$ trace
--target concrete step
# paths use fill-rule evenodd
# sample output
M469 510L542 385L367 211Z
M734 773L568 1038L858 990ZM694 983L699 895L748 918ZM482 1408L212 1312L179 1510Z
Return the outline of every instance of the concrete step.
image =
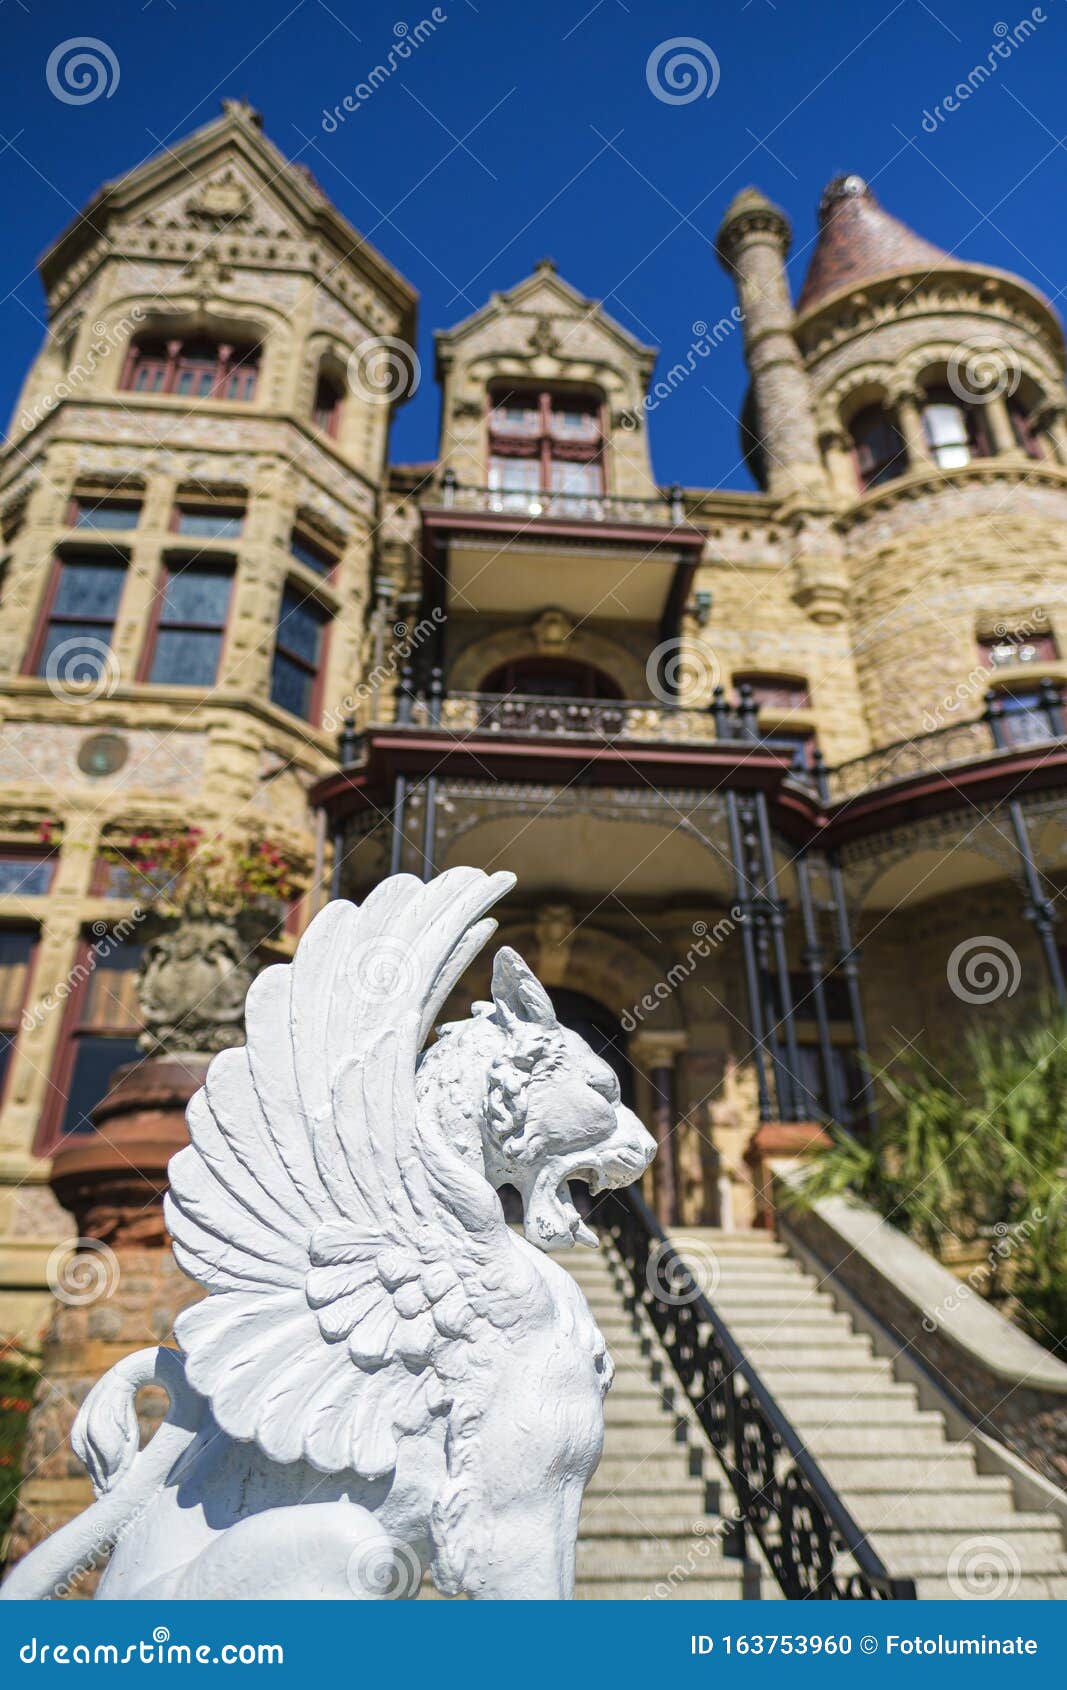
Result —
M1008 1528L996 1524L988 1531L976 1531L973 1526L942 1531L932 1528L909 1532L881 1530L868 1533L870 1543L893 1573L900 1576L948 1578L954 1558L958 1558L961 1576L965 1576L968 1565L973 1564L977 1578L980 1565L987 1558L993 1568L1007 1575L1031 1573L1047 1576L1067 1576L1067 1563L1059 1530L1046 1524L1042 1532L1021 1530L1018 1515Z
M977 1475L973 1452L968 1445L949 1445L944 1449L913 1453L906 1456L888 1454L884 1456L828 1455L820 1458L820 1464L833 1484L857 1497L868 1492L888 1491L894 1488L910 1491L968 1488L974 1485L1002 1487L1010 1491L1010 1481L1006 1478Z
M799 1280L796 1285L782 1285L778 1280L763 1288L746 1285L739 1287L724 1279L709 1295L709 1301L728 1320L738 1317L750 1310L772 1310L785 1316L800 1309L814 1309L832 1315L837 1312L829 1293L813 1290L805 1280Z
M900 1389L889 1368L872 1363L867 1367L852 1367L839 1370L831 1370L818 1366L791 1367L783 1361L766 1362L754 1354L751 1361L769 1388L778 1396L791 1392L805 1396L852 1396L869 1394L872 1388L886 1387L893 1394Z
M810 1451L820 1462L828 1456L873 1455L909 1460L943 1452L946 1446L944 1422L940 1414L922 1412L902 1414L895 1421L876 1424L867 1420L861 1423L828 1424L822 1413L809 1418L808 1426L801 1428L791 1408L790 1416Z
M686 1535L692 1530L692 1522L700 1522L703 1535L721 1540L727 1529L721 1519L706 1508L703 1488L697 1481L695 1488L679 1487L672 1490L599 1496L586 1493L581 1516L583 1540L605 1537L629 1537L635 1535L676 1537L680 1530Z
M1067 1600L1067 1576L1030 1574L1023 1574L1017 1579L1010 1574L1003 1582L994 1575L990 1582L978 1581L973 1593L977 1597L986 1596L990 1599L1011 1600ZM920 1577L915 1580L919 1600L960 1600L959 1582L954 1583L947 1578ZM964 1600L968 1594L964 1587Z
M781 1405L796 1428L805 1434L826 1430L841 1431L865 1422L878 1429L913 1426L917 1413L913 1387L895 1385L874 1391L859 1392L846 1396L794 1396L781 1393Z
M799 1303L788 1311L753 1304L741 1310L728 1310L712 1298L713 1304L732 1331L755 1335L768 1330L779 1332L793 1341L802 1333L813 1329L825 1338L834 1333L852 1334L852 1326L849 1316L828 1310L815 1303Z
M610 1573L601 1579L586 1575L576 1581L575 1600L622 1601L660 1600L709 1601L740 1600L746 1592L741 1573L733 1570L735 1563L729 1563L720 1570L705 1574L703 1567L690 1573L682 1566L668 1576L657 1578L650 1574L644 1581L628 1579L621 1573ZM764 1575L763 1596L770 1594L766 1588L768 1575Z
M609 1430L605 1440L605 1453L609 1450L614 1457L668 1456L675 1447L687 1447L687 1425L683 1423L677 1427L668 1425L615 1425Z
M1029 1520L1047 1528L1050 1523L1047 1515L1025 1516L1016 1513L1010 1487L991 1490L940 1490L922 1489L879 1492L850 1491L850 1499L857 1522L868 1533L909 1534L920 1528L931 1527L939 1532L980 1532L988 1528L1002 1530L1006 1521L1011 1521L1013 1539L1017 1529L1038 1530L1040 1525L1033 1523L1025 1528L1019 1527L1019 1521Z
M636 1458L611 1451L612 1441L609 1437L605 1453L586 1490L586 1496L605 1494L630 1494L639 1495L662 1489L673 1489L692 1483L701 1489L704 1469L711 1463L696 1445L671 1445L664 1454Z

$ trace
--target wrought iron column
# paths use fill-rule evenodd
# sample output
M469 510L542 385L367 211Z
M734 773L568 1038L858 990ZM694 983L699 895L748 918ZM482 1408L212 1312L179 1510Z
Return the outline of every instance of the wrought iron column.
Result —
M741 933L743 961L756 1075L759 1117L761 1121L773 1120L773 1112L767 1076L767 1051L765 1039L761 984L755 930L755 917L750 887L746 871L738 794L731 788L726 788L725 799L728 831L734 879L735 903L741 913L739 923ZM717 739L729 738L729 711L722 686L714 688L711 710Z
M837 851L829 848L825 856L830 882L838 951L837 968L845 980L854 1045L864 1075L859 1103L869 1125L873 1125L875 1110L873 1098L873 1077L870 1071L868 1039L860 989L857 957L852 938L844 880ZM829 781L822 753L816 749L813 756L813 766L821 804L825 807L830 801Z
M1019 798L1009 798L1007 805L1027 894L1024 915L1035 926L1042 949L1052 988L1061 1007L1067 1007L1067 982L1055 936L1055 912L1035 863L1024 811ZM1003 700L995 691L986 694L986 714L996 750L1007 749L1008 741L1005 731ZM1043 684L1042 702L1048 716L1052 737L1063 738L1063 719L1059 696L1054 687L1051 701Z
M400 873L403 855L405 815L409 784L406 775L398 774L395 780L392 810L392 835L390 859L390 875ZM410 654L406 658L400 674L396 697L395 719L397 724L410 725L413 712L413 667Z
M437 775L432 771L424 781L425 807L422 860L422 877L425 882L433 878L435 869ZM431 674L428 698L428 723L432 728L440 724L443 692L442 671L440 667L434 667Z
M330 894L331 901L339 897L344 851L345 830L343 822L339 820L335 825L332 837L333 853ZM358 743L353 716L347 716L344 721L338 743L339 760L342 771L354 761Z
M831 1118L839 1123L842 1119L842 1099L834 1062L826 995L824 961L820 943L818 917L812 892L807 854L802 852L796 859L795 868L805 943L804 959L811 985L826 1097Z

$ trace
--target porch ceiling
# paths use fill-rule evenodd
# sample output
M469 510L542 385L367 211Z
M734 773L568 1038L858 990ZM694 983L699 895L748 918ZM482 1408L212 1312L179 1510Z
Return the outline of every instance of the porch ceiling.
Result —
M561 538L555 540L494 533L454 537L449 541L447 575L449 608L464 613L529 616L551 604L575 618L624 619L658 626L666 612L680 558L676 545L650 539L642 546L579 545Z

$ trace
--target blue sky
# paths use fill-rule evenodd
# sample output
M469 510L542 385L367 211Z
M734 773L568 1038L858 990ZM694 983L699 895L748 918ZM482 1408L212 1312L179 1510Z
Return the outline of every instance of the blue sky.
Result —
M660 350L664 368L685 355L698 324L728 313L734 294L712 251L715 229L733 193L753 181L787 209L795 228L792 280L800 285L821 185L842 168L866 174L887 207L960 257L1017 271L1055 298L1067 278L1062 86L1067 65L1067 3L957 0L721 0L717 5L636 0L441 0L438 25L361 108L330 132L322 120L388 53L398 34L432 15L432 0L391 0L353 6L339 0L162 0L94 8L79 0L4 0L0 29L8 72L0 129L0 183L7 220L1 275L0 400L6 417L42 332L43 302L34 260L96 186L216 115L224 93L251 99L279 147L308 164L328 195L419 289L423 384L394 427L393 458L422 460L435 452L439 401L432 379L432 330L457 321L551 254L566 277ZM747 487L735 421L744 386L739 335L733 335L650 418L655 469L662 482ZM58 43L87 34L107 43L119 69L110 95L72 106L49 92L45 64ZM684 36L703 44L719 68L713 95L669 104L650 91L648 61L661 44ZM922 120L1025 17L1037 27L945 122Z

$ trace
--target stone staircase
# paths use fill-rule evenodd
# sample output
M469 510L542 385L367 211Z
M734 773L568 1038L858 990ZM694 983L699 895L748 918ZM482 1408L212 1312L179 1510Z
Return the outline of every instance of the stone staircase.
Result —
M671 1239L707 1288L708 1296L892 1574L915 1579L919 1598L1067 1598L1067 1558L1060 1521L1053 1513L1023 1512L1015 1506L1009 1477L979 1475L972 1445L948 1439L942 1415L919 1408L915 1386L895 1380L890 1360L875 1355L871 1339L839 1311L819 1281L768 1235L676 1228Z
M817 1280L768 1234L675 1228L671 1241L690 1262L713 1303L893 1576L914 1578L919 1598L1067 1598L1067 1555L1058 1518L1016 1508L1008 1478L978 1474L971 1444L950 1441L941 1414L920 1410L913 1385L896 1382L890 1362L874 1355L872 1340L836 1308ZM736 1557L718 1507L730 1513L733 1494L650 1323L624 1306L625 1270L608 1242L599 1250L559 1258L580 1284L608 1343L617 1373L607 1400L605 1453L584 1497L578 1548L576 1599L778 1599L782 1592L762 1561ZM419 1597L438 1596L427 1578Z

